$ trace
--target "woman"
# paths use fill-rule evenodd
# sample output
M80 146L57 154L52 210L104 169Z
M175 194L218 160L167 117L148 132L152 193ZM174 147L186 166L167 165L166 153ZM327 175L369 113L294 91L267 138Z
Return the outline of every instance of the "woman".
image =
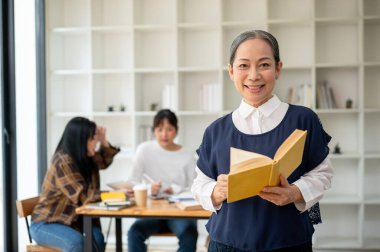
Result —
M82 218L75 213L76 208L88 203L100 200L99 170L107 168L112 162L114 156L120 151L108 143L106 139L106 130L102 127L97 127L95 123L85 118L77 117L70 120L66 126L62 136L51 161L51 165L47 173L42 186L39 202L34 209L30 231L32 238L40 245L45 245L59 249L65 252L83 252ZM105 247L104 238L101 229L99 219L94 224L93 232L94 242L93 247L93 251L104 251ZM100 148L97 152L98 144L100 141Z
M158 112L154 118L153 125L153 129L155 140L142 143L137 148L133 165L132 180L141 182L144 178L148 178L153 181L150 186L151 195L157 195L160 193L172 194L190 190L190 186L195 176L194 171L195 162L193 153L185 150L181 145L173 143L178 131L177 118L172 111L165 109ZM188 251L195 251L198 234L197 231L197 224L195 220L170 219L166 220L162 219L138 219L131 227L128 232L128 251L137 252L148 250L145 244L146 239L153 234L168 231L175 233L179 240L179 251L183 252Z
M327 145L331 138L324 130L317 115L310 109L281 102L273 93L276 81L283 69L277 41L270 33L258 30L241 33L233 42L230 49L229 75L242 99L240 106L236 110L212 123L206 130L201 144L198 150L197 176L192 187L192 192L205 208L214 212L206 226L211 239L208 251L245 251L308 252L312 250L313 223L319 220L319 211L313 211L310 218L307 210L319 201L330 186L332 175L332 168L328 157L329 149ZM281 144L295 129L308 130L302 162L288 179L280 176L281 185L276 187L267 187L257 196L226 204L228 190L227 186L230 161L230 146L262 154L273 158L276 151Z

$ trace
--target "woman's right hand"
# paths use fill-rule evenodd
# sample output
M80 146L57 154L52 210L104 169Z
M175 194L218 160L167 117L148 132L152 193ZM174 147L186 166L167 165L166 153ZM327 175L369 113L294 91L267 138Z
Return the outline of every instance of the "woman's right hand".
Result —
M226 174L222 174L217 177L216 186L215 186L211 195L212 202L214 206L218 206L223 203L223 201L227 199L228 189L228 177Z

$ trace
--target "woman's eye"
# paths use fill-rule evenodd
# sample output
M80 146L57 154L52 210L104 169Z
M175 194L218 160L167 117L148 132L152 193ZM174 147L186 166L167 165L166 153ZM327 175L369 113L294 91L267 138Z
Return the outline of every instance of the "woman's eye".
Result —
M240 63L239 68L247 68L249 66L246 64L241 64Z
M266 68L270 67L270 64L268 63L263 63L259 65L261 68Z

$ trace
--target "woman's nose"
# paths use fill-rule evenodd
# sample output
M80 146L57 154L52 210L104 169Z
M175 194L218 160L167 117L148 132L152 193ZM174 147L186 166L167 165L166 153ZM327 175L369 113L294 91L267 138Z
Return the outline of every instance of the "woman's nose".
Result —
M253 80L253 81L259 78L260 74L256 67L251 67L249 70L248 78L251 80Z

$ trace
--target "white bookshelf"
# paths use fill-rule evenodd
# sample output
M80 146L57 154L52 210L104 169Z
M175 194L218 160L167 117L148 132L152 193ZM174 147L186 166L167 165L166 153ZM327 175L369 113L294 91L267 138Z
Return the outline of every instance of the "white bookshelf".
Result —
M121 146L123 150L109 170L102 173L102 186L111 181L128 176L134 149L142 141L140 133L150 125L155 114L152 108L161 108L163 92L170 101L169 105L179 116L179 129L178 142L195 150L199 145L204 129L215 119L230 112L238 106L240 99L227 73L229 46L236 35L248 29L266 29L275 35L279 41L284 68L276 87L276 94L286 102L290 87L295 89L302 84L310 87L310 107L317 112L327 132L332 135L331 150L339 143L342 153L331 155L335 173L332 189L328 191L321 203L323 224L316 226L315 249L380 249L380 188L380 133L380 50L380 0L162 0L46 0L46 10L48 131L48 149L51 156L67 121L74 116L85 116L107 127L107 133L110 141ZM337 107L330 109L317 105L318 84L325 82L333 89ZM202 103L205 93L215 101L211 107ZM216 85L207 92L201 92L210 84ZM352 100L352 108L346 108L347 99Z

